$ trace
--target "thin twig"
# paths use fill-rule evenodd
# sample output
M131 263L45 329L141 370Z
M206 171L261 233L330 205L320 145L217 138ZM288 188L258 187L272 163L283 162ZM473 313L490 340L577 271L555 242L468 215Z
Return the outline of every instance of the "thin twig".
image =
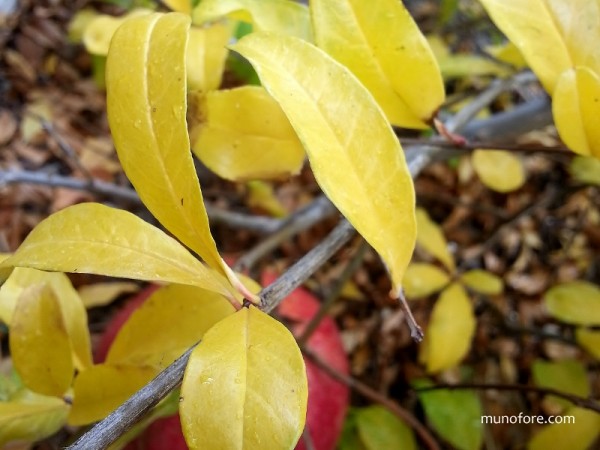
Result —
M333 378L348 386L370 400L383 406L414 429L428 449L433 450L439 450L440 448L434 438L426 428L407 410L403 408L397 403L376 391L367 385L352 377L344 374L334 369L324 361L314 352L306 348L301 349L305 355L325 372Z
M143 205L138 195L133 189L94 179L86 180L42 172L35 172L20 170L0 170L0 187L13 184L34 184L55 187L61 187L89 192L137 205ZM282 220L259 216L255 216L228 211L215 207L205 202L206 209L212 224L224 224L236 229L244 229L261 233L271 233L282 226Z
M552 395L566 400L572 403L576 406L591 410L600 413L600 403L591 399L584 398L573 394L563 392L553 389L526 385L508 384L494 384L472 383L465 383L463 384L439 384L434 386L430 386L422 388L414 389L417 393L444 389L457 390L488 390L511 391L531 392L543 395Z
M234 269L238 271L244 271L249 270L263 257L279 246L283 242L289 239L293 236L311 227L315 224L337 213L337 209L326 196L320 195L308 205L293 214L284 220L279 229L263 240L257 245L242 256L234 265Z

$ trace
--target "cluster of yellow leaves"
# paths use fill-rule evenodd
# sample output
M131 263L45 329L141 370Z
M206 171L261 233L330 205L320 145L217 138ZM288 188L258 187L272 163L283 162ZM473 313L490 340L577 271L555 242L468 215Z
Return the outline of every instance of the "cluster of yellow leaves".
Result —
M456 269L454 259L448 249L447 242L439 225L432 221L424 209L417 209L417 245L440 261L450 274L436 266L428 263L413 263L408 266L403 281L403 287L408 298L426 297L440 291L442 291L434 307L421 350L420 359L427 367L428 372L434 373L456 366L469 351L476 324L472 306L464 287L485 295L496 295L503 291L502 279L486 271L477 269L460 274L455 274Z
M600 52L594 43L600 41L600 5L597 1L581 0L534 0L526 2L515 0L481 0L494 22L519 49L547 91L553 97L553 115L561 138L573 151L585 155L600 157L600 131L596 125L600 110Z

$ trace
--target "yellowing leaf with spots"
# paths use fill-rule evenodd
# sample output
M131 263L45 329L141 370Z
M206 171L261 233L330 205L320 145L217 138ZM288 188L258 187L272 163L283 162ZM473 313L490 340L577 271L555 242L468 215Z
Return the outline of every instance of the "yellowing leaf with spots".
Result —
M574 281L555 286L550 289L545 293L544 298L546 307L552 316L562 321L570 324L596 326L600 324L600 289L597 285L584 281Z
M34 285L23 291L14 310L10 328L9 341L12 359L15 368L26 386L30 389L38 393L51 396L62 396L70 386L74 375L74 367L70 340L57 297L48 285Z
M390 271L395 295L399 291L404 273L412 254L416 236L414 187L399 142L381 110L371 95L352 73L318 48L299 39L266 33L254 33L243 38L233 48L252 63L266 89L278 101L305 147L315 176L321 188L358 231L381 256Z
M435 266L425 263L411 263L408 267L405 273L403 284L404 292L409 299L429 296L443 288L450 280L447 273Z
M127 176L145 204L155 217L182 242L196 252L212 267L227 274L224 264L218 253L211 234L200 188L191 153L186 120L186 48L190 18L180 13L154 14L127 20L117 31L112 40L106 68L107 105L109 122L119 159Z
M223 276L208 268L195 258L180 244L172 238L131 213L94 203L84 203L65 208L39 223L31 232L13 256L0 263L0 267L26 267L49 271L88 273L150 281L160 281L192 285L230 296L229 285Z
M190 449L244 448L242 449L293 449L304 428L307 402L307 381L303 359L295 340L289 331L273 318L251 306L240 310L217 324L206 333L201 343L194 349L185 372L181 393L180 413L183 432Z
M525 183L525 172L521 160L516 156L507 151L495 150L475 150L472 157L473 168L483 183L492 190L499 192L509 192L519 188Z
M395 125L410 128L426 128L429 120L444 100L444 86L436 60L427 42L402 2L395 0L343 0L333 2L329 0L311 0L310 6L317 45L338 61L350 69L369 90L384 111L389 121Z
M235 180L279 178L299 173L305 158L305 152L302 145L288 119L277 102L260 86L245 86L234 89L209 92L202 103L200 115L207 120L197 126L192 150L206 166L223 178Z
M463 287L459 283L454 283L444 290L435 304L430 321L425 333L425 340L423 344L420 359L426 363L428 373L435 373L458 365L469 351L475 330L476 323L471 303Z
M600 158L600 130L598 126L598 117L600 117L600 72L595 72L586 67L577 67L562 74L558 80L553 96L552 110L557 129L561 138L570 149L580 154Z
M441 227L430 218L426 210L419 208L416 210L417 230L417 244L430 254L438 259L452 272L455 270L455 263L453 258L448 249L447 242L442 231Z
M600 41L600 5L597 1L581 0L566 1L562 0L531 0L526 2L519 0L481 0L494 22L519 49L548 92L552 95L559 77L564 71L577 66L587 66L600 73L600 55L591 43Z
M217 23L210 26L201 28L193 27L190 30L186 54L186 65L188 85L187 88L191 91L200 91L204 93L220 88L222 77L228 52L226 47L231 35L231 27L221 23Z
M135 311L119 331L110 348L106 360L109 364L147 365L164 368L200 340L205 332L220 320L234 312L233 306L223 296L193 286L177 285L169 285L159 289L139 308Z
M527 446L528 450L545 450L549 449L558 450L589 450L600 433L600 415L596 412L581 408L574 407L567 410L563 414L563 422L544 426L530 441ZM571 418L567 420L567 416Z
M202 0L194 10L192 15L194 23L201 23L218 20L225 17L253 24L254 29L258 31L268 31L280 34L294 36L308 41L312 40L312 32L308 8L303 4L290 0Z
M473 290L480 293L488 295L495 295L501 293L503 289L503 283L501 278L485 270L471 270L460 276L460 281Z
M68 417L68 423L74 426L85 425L102 419L118 407L159 373L158 369L150 367L119 365L100 364L93 366L78 374L73 385L73 404Z

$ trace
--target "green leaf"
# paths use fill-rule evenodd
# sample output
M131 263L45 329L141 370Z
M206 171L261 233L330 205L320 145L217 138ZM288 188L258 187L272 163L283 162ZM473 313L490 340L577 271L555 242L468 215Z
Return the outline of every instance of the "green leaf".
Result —
M570 149L579 154L593 156L600 159L600 131L597 125L597 119L600 115L600 72L595 72L587 67L577 67L561 74L553 93L553 102L552 107L554 120L558 131L561 138Z
M425 334L425 339L421 349L420 359L426 363L427 371L431 373L438 372L456 366L465 356L469 351L476 326L476 322L471 303L463 287L458 283L453 283L442 292L433 309L431 318Z
M580 182L592 185L600 186L600 159L592 157L581 156L577 156L572 159L569 170L574 179Z
M464 284L471 289L482 294L489 295L495 295L500 294L503 290L503 282L501 278L485 270L475 269L476 270L471 270L461 275L460 280Z
M579 325L600 325L600 288L592 283L581 281L574 281L555 286L548 290L544 296L545 305L551 315L560 320L567 323Z
M99 364L91 367L78 374L73 385L73 404L68 417L68 423L74 426L85 425L99 420L105 417L123 403L132 395L158 374L159 369L151 367L119 365Z
M414 188L399 142L388 123L383 113L370 94L348 70L317 48L299 39L264 33L253 33L237 43L233 48L252 63L267 90L280 104L305 147L316 179L323 191L381 256L390 271L395 295L400 289L404 272L410 260L415 243Z
M207 121L198 125L196 135L193 139L193 150L197 157L210 169L222 177L234 181L254 179L280 178L296 174L301 170L305 157L304 149L289 121L279 105L261 86L246 86L235 89L215 91L207 93L199 114Z
M562 417L572 416L572 422L568 422L558 423L546 426L537 434L533 438L527 446L528 450L585 450L590 449L593 443L597 438L600 433L600 415L596 412L585 409L573 407L564 413Z
M554 389L558 391L582 397L588 397L590 394L590 388L587 373L585 368L581 362L573 360L553 361L538 360L533 361L532 370L532 374L535 385L541 387ZM554 396L550 396L544 400L545 405L549 408L549 412L556 414L572 405L568 400L560 398Z
M484 185L495 191L504 193L518 189L526 182L524 168L520 159L510 152L498 150L475 150L472 157L473 168L481 180Z
M160 230L150 225L131 213L94 203L84 203L69 207L52 215L38 224L21 245L14 255L0 263L0 268L13 266L52 271L87 273L151 281L160 281L192 285L229 296L230 289L226 280L219 274L209 269L189 253L183 246Z
M426 297L440 290L450 281L450 277L443 271L437 267L427 263L411 263L407 269L403 281L403 286L406 296L410 298Z
M575 333L575 336L578 343L581 346L589 353L595 357L596 359L600 359L600 331L591 330L580 328L578 328Z
M208 265L226 274L225 264L220 257L210 231L197 176L192 158L186 120L186 48L190 18L180 13L153 14L128 20L119 28L113 37L107 61L106 74L108 119L118 155L124 170L143 202L157 219L182 242L201 256Z
M450 272L454 272L455 268L455 263L453 258L448 249L447 242L442 231L441 227L430 218L426 210L418 207L416 211L417 229L417 244L430 254L442 262Z
M39 395L29 392L9 402L0 402L0 447L5 448L11 448L3 446L13 441L19 441L34 442L45 438L55 433L64 425L70 407L61 399Z
M20 296L12 317L9 339L11 353L14 366L26 386L35 392L51 396L62 396L70 386L74 373L71 344L61 310L59 301L51 288L47 285L34 285L24 290Z
M177 285L169 285L161 288L152 294L148 300L135 311L119 331L109 350L106 360L109 364L147 365L164 368L202 338L203 334L217 322L235 311L233 307L223 296L193 286Z
M482 406L479 398L474 391L462 390L441 390L437 390L417 392L418 397L424 408L427 419L438 433L455 448L459 450L476 450L482 447L483 436L483 427L481 418L483 414ZM429 380L418 380L412 383L416 389L434 386Z
M307 382L304 361L293 336L281 323L251 306L241 310L221 321L206 333L202 342L194 349L187 366L182 386L180 412L183 431L190 449L234 448L243 449L268 449L293 448L298 440L304 427L307 402Z
M255 31L270 31L278 34L294 36L308 41L312 41L312 31L308 9L305 5L289 0L203 0L194 10L192 15L194 24L217 20L226 16L233 19L253 24Z
M393 414L386 409L380 406L372 406L356 410L356 421L361 440L364 446L368 450L395 449L410 450L417 449L415 438L413 432L406 424Z
M317 45L342 64L349 68L369 90L380 105L392 124L410 128L427 128L427 123L444 100L444 84L435 58L426 40L402 3L396 0L342 0L334 2L327 0L311 0L310 6Z

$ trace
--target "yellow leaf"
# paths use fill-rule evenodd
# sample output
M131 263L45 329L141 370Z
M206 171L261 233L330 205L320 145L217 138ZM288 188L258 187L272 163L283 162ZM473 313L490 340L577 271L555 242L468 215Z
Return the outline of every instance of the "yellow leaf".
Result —
M518 69L523 69L527 67L527 63L523 55L514 43L508 41L502 44L486 46L485 50L496 59L512 66Z
M408 298L416 298L428 296L440 290L448 283L450 279L448 275L437 267L426 263L413 263L408 266L403 281L403 286L405 293Z
M194 24L217 20L227 16L233 19L253 24L255 31L269 31L279 34L295 36L308 41L312 41L312 31L308 9L305 5L289 0L203 0L193 11L192 15Z
M10 330L9 339L11 353L14 366L26 386L36 392L51 396L62 396L70 386L74 373L71 345L60 307L59 301L49 285L35 285L24 290L19 299L13 314Z
M587 372L585 366L580 362L575 360L547 361L537 359L533 362L532 369L532 374L535 385L540 387L554 389L561 392L585 398L590 395L590 389ZM555 414L572 405L567 399L551 396L544 397L544 406L549 407L548 414Z
M432 316L425 334L425 340L422 350L421 359L425 361L428 373L435 373L458 365L468 352L471 345L471 341L475 331L476 323L471 303L463 287L455 282L442 292L433 309Z
M324 192L380 255L390 271L395 294L400 288L404 272L410 260L415 243L414 188L399 142L382 112L369 93L349 71L316 47L298 39L263 33L252 33L237 43L234 48L252 63L269 93L279 102L307 151L315 177Z
M73 388L73 402L68 419L68 423L75 426L89 424L105 417L141 388L159 372L157 368L134 366L101 364L93 366L78 374L75 380Z
M299 349L292 335L282 324L252 306L244 308L220 322L208 331L203 340L192 353L185 374L181 390L180 412L183 430L189 449L202 449L233 448L250 450L294 448L304 428L307 400L307 382L304 363Z
M89 309L94 307L105 306L111 303L118 297L124 294L132 293L138 291L139 285L133 282L101 282L81 287L78 292L85 307Z
M252 208L258 208L268 213L274 217L281 218L287 216L288 212L275 194L272 184L258 180L247 182L248 194L248 205Z
M187 14L191 14L192 4L192 0L163 0L164 4L174 11L183 13Z
M81 299L66 275L62 273L47 272L26 268L16 268L7 281L0 289L0 319L9 325L19 297L25 289L36 284L46 284L52 289L58 302L71 344L73 353L73 361L76 369L80 370L92 364L90 338L86 311Z
M592 157L581 156L577 156L572 159L569 169L572 176L577 180L583 183L600 186L600 159Z
M106 68L107 104L109 123L119 158L126 174L144 203L156 218L182 242L201 256L208 265L226 274L223 262L218 253L210 231L197 176L191 154L186 119L186 72L185 55L190 17L177 13L164 14L155 14L129 19L120 27L113 37Z
M585 328L578 328L575 333L576 340L578 344L597 359L600 359L600 331L584 329Z
M191 286L179 285L170 285L159 289L139 308L131 316L118 333L108 352L106 363L113 364L146 365L164 368L202 338L203 334L217 322L234 312L233 306L221 295Z
M82 35L82 41L88 52L94 55L107 56L111 40L117 29L129 18L147 15L152 13L151 9L138 8L121 17L116 17L108 15L98 15L87 23Z
M600 325L600 288L592 283L581 281L575 281L555 286L550 289L545 293L544 298L545 304L550 314L559 320L567 323L579 325Z
M151 281L160 281L192 285L229 296L229 286L222 276L206 267L175 240L131 213L94 203L84 203L69 207L52 215L38 224L31 232L13 256L0 263L0 268L11 266L36 268L40 270L87 273Z
M573 407L565 412L562 417L565 421L562 423L557 423L543 427L541 431L532 438L527 447L528 450L584 450L589 449L600 433L600 415L596 412L581 408ZM565 420L571 416L569 420Z
M421 208L417 208L416 212L417 228L417 244L430 254L442 262L450 272L454 272L455 268L455 262L447 247L447 242L441 228L437 223L433 222L426 211Z
M13 441L23 441L34 442L45 438L57 432L64 424L70 407L61 399L29 393L25 396L21 395L17 398L7 402L0 402L0 447L8 449L13 447L4 445Z
M600 77L590 69L586 67L579 67L566 71L559 78L554 91L552 109L557 129L561 138L570 149L577 153L584 155L590 155L600 159L600 132L597 121L600 116Z
M493 295L500 294L503 290L503 282L501 278L485 270L470 270L462 275L459 280L467 286L477 292L487 295Z
M590 42L598 42L600 38L600 5L597 1L581 0L532 0L525 2L518 0L482 0L483 4L496 24L519 49L548 92L553 93L558 78L565 70L578 66L587 66L598 73L600 69L600 55Z
M436 60L426 40L402 3L396 0L342 0L333 2L328 0L311 0L310 5L317 45L338 61L350 69L369 90L385 112L389 121L396 125L409 128L428 128L426 123L444 100L444 84Z
M224 24L218 23L204 28L191 27L189 35L189 40L186 52L186 65L188 85L187 88L191 91L200 91L205 93L219 88L221 82L226 59L228 52L226 46L231 36L231 28Z
M82 40L83 34L87 27L94 19L98 17L98 13L93 9L87 7L76 12L71 19L68 26L68 37L70 42L75 43L80 43Z
M514 71L490 59L471 54L451 53L444 41L439 36L429 36L427 39L431 49L432 50L439 65L439 69L444 77L448 79L470 77L487 75L506 76Z
M305 156L303 147L289 121L279 105L261 86L245 86L234 89L209 92L202 103L201 114L207 121L198 126L192 150L206 166L221 177L235 181L240 180L278 178L298 173L302 167Z
M521 160L516 156L510 152L499 150L474 150L472 158L473 168L481 180L484 185L498 192L509 192L520 188L525 183L525 172Z

